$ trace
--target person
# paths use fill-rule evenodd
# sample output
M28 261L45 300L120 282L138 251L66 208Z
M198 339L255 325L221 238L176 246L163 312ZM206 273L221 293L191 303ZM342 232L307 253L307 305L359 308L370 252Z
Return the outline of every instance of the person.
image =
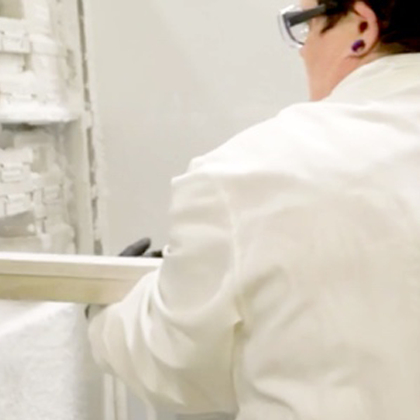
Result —
M420 417L420 24L420 1L407 0L302 0L301 7L282 11L279 18L283 33L292 45L298 46L307 70L311 101L291 106L273 118L247 130L208 154L193 160L187 172L173 181L170 233L161 268L143 278L122 302L107 308L92 319L89 332L95 359L105 370L121 377L138 396L158 407L185 414L216 412L234 413L236 420L412 420Z

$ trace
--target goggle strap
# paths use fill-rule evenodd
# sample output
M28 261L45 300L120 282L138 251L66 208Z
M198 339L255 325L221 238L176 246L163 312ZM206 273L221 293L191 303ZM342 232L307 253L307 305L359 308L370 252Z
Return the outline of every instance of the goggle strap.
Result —
M327 5L324 4L308 10L297 12L290 12L286 13L284 17L288 21L290 28L297 25L308 21L313 18L323 15L327 12Z

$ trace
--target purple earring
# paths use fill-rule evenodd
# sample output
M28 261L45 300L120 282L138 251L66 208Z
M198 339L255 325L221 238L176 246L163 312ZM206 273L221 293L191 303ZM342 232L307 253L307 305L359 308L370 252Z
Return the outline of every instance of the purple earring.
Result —
M352 47L353 52L357 53L361 51L360 50L364 49L366 45L364 41L363 40L359 40L355 42Z

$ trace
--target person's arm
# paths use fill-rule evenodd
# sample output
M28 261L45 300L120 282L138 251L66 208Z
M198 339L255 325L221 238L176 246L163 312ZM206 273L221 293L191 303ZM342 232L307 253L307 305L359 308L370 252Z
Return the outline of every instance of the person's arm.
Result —
M105 370L114 373L126 382L139 396L158 406L163 406L177 413L193 413L235 410L235 395L233 381L233 357L235 342L235 330L241 320L236 300L237 294L236 285L234 235L228 207L222 192L208 174L201 170L194 170L173 181L170 239L161 269L143 278L125 300L104 310L92 320L89 331L95 359Z

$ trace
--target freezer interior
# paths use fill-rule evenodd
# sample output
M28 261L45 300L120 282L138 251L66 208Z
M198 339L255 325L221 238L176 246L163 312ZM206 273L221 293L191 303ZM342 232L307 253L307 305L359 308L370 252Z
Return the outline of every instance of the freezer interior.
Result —
M101 194L99 186L100 142L96 132L96 118L92 99L89 56L87 6L83 0L0 0L0 252L20 252L55 254L100 254L104 252ZM0 418L11 420L41 419L46 420L70 420L117 419L111 382L103 384L102 375L94 365L87 341L86 324L82 307L72 304L0 301L0 384L2 391L0 398ZM105 406L101 401L105 394Z
M95 117L90 85L89 56L84 2L71 0L0 0L0 224L0 251L101 254L103 250L99 211L101 207L97 182L97 172L100 164L97 158L99 141L95 133Z

